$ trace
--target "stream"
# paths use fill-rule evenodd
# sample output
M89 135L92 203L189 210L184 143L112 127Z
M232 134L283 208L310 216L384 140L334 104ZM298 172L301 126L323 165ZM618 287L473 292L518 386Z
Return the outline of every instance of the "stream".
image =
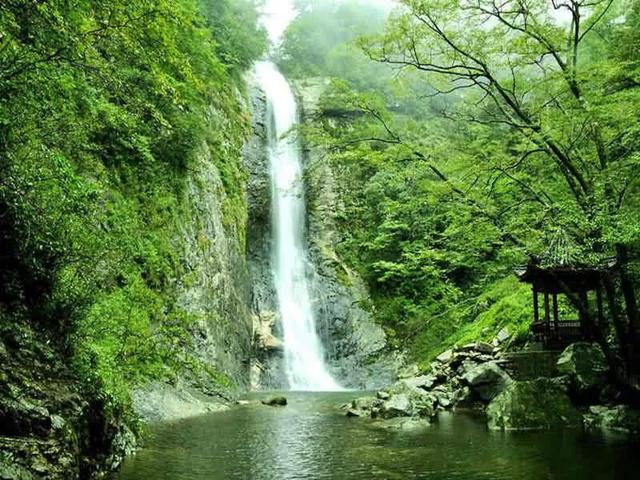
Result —
M444 413L429 427L413 430L392 430L372 420L347 418L337 407L353 398L359 393L288 393L289 405L285 407L269 407L258 404L240 406L221 413L149 427L145 448L125 461L122 470L110 480L220 480L235 479L258 480L344 479L357 480L388 479L472 480L477 479L504 480L633 479L640 469L640 448L623 437L587 435L579 431L567 430L543 432L509 433L488 431L483 419L463 414ZM264 398L266 394L256 395L249 398Z

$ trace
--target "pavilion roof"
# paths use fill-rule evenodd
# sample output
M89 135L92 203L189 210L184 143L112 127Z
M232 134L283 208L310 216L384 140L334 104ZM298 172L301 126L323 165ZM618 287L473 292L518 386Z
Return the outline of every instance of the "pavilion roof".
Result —
M528 264L518 267L515 272L520 281L533 284L540 289L554 291L562 290L562 284L569 285L571 289L581 290L595 288L599 284L602 274L615 268L616 262L615 257L608 257L589 263L585 261L580 249L567 233L559 228L549 241L549 247L540 256L532 256Z

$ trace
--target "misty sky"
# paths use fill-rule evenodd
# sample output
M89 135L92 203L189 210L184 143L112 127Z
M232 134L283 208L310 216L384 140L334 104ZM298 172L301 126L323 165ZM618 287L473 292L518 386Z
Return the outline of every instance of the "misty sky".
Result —
M295 0L266 0L261 12L262 16L262 22L268 33L270 41L275 45L279 43L286 28L296 15L293 6Z
M267 30L271 43L277 45L281 40L285 30L289 24L295 17L294 0L265 0L264 7L261 8L262 22ZM368 0L369 4L390 8L394 5L394 0ZM325 0L329 2L334 2L337 0Z

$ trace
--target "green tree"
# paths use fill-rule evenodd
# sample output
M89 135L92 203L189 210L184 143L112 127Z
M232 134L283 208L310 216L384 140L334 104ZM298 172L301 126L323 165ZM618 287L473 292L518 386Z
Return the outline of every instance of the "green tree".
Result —
M625 33L627 20L617 15L615 2L610 0L591 2L576 0L557 2L516 0L499 3L482 0L465 2L408 0L402 2L406 8L394 17L385 36L365 45L366 52L374 60L402 68L411 68L426 74L437 93L457 93L471 100L448 114L461 122L504 126L505 135L501 147L510 150L516 161L504 156L484 158L481 163L522 190L522 195L539 203L541 216L552 210L555 222L568 230L594 262L599 257L615 254L620 268L621 288L626 307L626 318L614 317L623 354L630 352L627 348L638 344L638 312L628 250L638 242L637 176L638 166L637 121L639 98L636 89L618 88L621 66L613 57L611 45L592 39L600 29ZM553 181L541 181L535 176L521 176L532 170L539 175L548 175ZM637 67L631 62L624 65L628 76Z

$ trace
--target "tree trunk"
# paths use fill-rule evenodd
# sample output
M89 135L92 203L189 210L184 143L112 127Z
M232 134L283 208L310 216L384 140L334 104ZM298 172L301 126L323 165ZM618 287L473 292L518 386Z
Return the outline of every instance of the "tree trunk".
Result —
M627 350L626 346L627 338L625 326L620 316L616 299L615 285L612 279L608 277L602 280L602 281L606 294L609 307L609 312L617 335L621 353L623 358L623 362L616 361L612 365L610 355L607 355L611 368L615 368L623 371L616 375L616 377L623 377L626 382L627 374ZM603 340L610 351L605 334Z
M620 244L616 246L617 255L620 271L620 284L624 300L628 323L628 340L631 351L629 351L631 364L629 366L633 369L638 369L633 360L635 356L640 349L639 341L638 328L640 321L637 300L633 280L627 271L629 260L628 248L624 245Z

